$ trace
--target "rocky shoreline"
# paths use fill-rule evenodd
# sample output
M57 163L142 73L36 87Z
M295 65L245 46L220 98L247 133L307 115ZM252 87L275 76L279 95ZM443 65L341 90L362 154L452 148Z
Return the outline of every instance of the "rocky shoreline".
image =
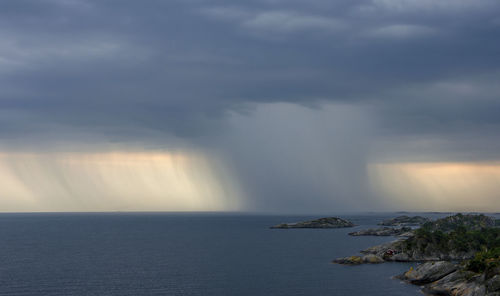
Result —
M431 221L429 220L431 219L420 216L414 216L412 217L404 215L403 216L399 216L395 218L382 221L382 222L378 223L378 225L389 226L419 226L425 223Z
M348 233L352 236L397 236L397 240L362 250L360 255L338 258L331 262L344 265L377 264L388 262L414 262L419 264L416 268L412 268L403 274L395 277L408 283L421 286L424 293L428 295L471 296L500 296L500 234L499 221L487 216L471 214L467 215L458 214L432 221L422 216L401 216L377 223L385 227L366 229ZM307 228L342 228L356 226L350 221L336 217L327 217L314 220L280 224L270 227L274 229ZM408 226L421 226L415 229Z
M349 235L354 236L404 236L408 237L413 236L412 228L408 227L395 228L391 227L382 227L380 228L371 228L349 233Z
M353 227L356 225L350 221L341 218L335 217L327 217L313 220L297 222L293 223L283 223L269 227L272 229L280 229L303 228L342 228Z
M419 264L414 270L413 268L401 275L394 277L412 284L422 286L422 291L428 295L450 295L473 296L496 296L500 295L500 274L477 273L466 270L463 265L446 261L436 261Z
M430 295L469 296L500 296L500 231L495 220L485 215L466 215L459 214L429 222L425 222L420 229L412 230L412 235L405 239L401 238L397 240L363 250L357 255L334 259L333 263L348 265L371 264L378 264L386 262L415 262L420 264L415 268L395 277L406 282L421 286L424 293ZM377 235L381 233L390 233L398 231L381 229L370 229L353 233L350 235Z

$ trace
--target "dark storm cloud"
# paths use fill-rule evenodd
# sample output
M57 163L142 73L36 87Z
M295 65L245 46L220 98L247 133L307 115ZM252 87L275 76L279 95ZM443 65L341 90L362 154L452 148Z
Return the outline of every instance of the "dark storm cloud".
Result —
M202 0L162 1L6 0L0 3L0 148L19 149L83 149L90 143L116 145L122 150L131 147L170 149L196 148L233 168L247 194L253 197L248 209L280 211L287 200L287 209L298 212L305 209L313 211L335 208L372 207L365 166L371 162L403 160L447 161L500 159L500 87L500 3L495 0L309 0L206 1Z
M312 212L339 211L374 208L375 200L371 199L366 172L366 164L369 160L369 148L372 137L371 119L364 110L346 105L326 106L321 111L290 104L271 104L257 108L254 117L242 116L234 116L231 120L231 129L219 143L225 159L229 159L235 168L232 170L242 182L244 193L251 198L246 205L249 210L278 212L289 211L297 213Z
M48 123L92 130L96 133L112 133L114 128L129 129L133 138L136 128L152 129L184 137L207 133L220 127L218 121L226 116L228 110L240 110L248 102L292 102L303 104L330 101L369 102L380 109L388 126L397 125L405 132L427 127L418 119L424 117L453 129L457 118L465 118L471 129L484 124L498 125L498 116L492 116L498 109L498 93L474 93L474 98L458 99L459 107L453 107L457 93L451 90L419 95L420 89L427 90L437 83L468 79L481 85L498 81L500 40L500 5L493 1L456 0L452 1L377 0L369 1L241 1L103 1L53 0L48 1L2 1L0 9L0 82L2 89L0 106L4 112L19 114L31 119L20 120L15 116L3 116L2 136L24 130L38 131L40 126ZM435 131L436 126L429 123L428 130Z

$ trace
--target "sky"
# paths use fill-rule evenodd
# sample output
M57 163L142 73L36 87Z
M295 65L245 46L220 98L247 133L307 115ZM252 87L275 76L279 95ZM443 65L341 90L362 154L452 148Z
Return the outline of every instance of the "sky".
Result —
M145 1L61 0L0 0L0 212L50 211L241 211L283 213L323 213L345 211L500 211L500 27L500 2L493 0L257 0L251 1L195 0Z

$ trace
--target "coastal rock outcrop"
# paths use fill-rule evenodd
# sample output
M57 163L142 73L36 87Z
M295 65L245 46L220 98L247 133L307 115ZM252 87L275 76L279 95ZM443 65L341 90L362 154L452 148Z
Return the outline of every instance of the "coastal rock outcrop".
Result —
M345 265L349 265L370 264L374 264L383 263L384 261L381 257L371 254L367 254L369 255L359 256L353 256L341 258L336 259L331 262L334 263Z
M371 247L361 252L363 254L372 254L381 257L384 261L409 262L444 261L462 261L472 259L476 253L480 251L485 247L484 243L487 239L494 247L494 237L499 234L494 229L494 219L484 215L468 215L458 214L431 222L427 222L418 229L411 232L415 234L407 239L402 239L376 246Z
M302 228L339 228L352 227L356 225L350 221L336 217L328 217L312 220L293 223L286 223L278 224L269 228L275 229L279 229Z
M458 214L433 221L426 221L419 229L411 230L412 236L372 247L361 251L362 256L353 256L335 259L334 263L349 265L355 265L369 263L380 263L388 261L413 262L420 262L419 266L395 277L413 284L423 286L423 292L427 295L468 296L500 296L500 230L495 219L484 215ZM391 233L391 229L380 228L382 229L371 229L351 233L351 235L369 235ZM398 219L389 223L402 223L409 220Z
M418 285L428 284L438 280L454 272L459 268L457 264L446 261L439 261L435 262L428 262L418 265L416 269L412 268L403 274L396 277L409 282L413 284Z
M486 286L482 284L483 280L482 280L480 275L475 275L474 273L460 270L452 273L446 276L439 280L427 285L422 289L425 294L432 295L438 295L475 296L498 295L498 294L487 293Z
M354 232L349 233L349 235L354 236L410 236L414 235L411 232L412 229L409 227L394 228L392 227L383 227L379 228L376 228L366 229Z
M471 296L496 296L500 295L500 274L489 275L486 273L477 273L470 271L459 265L448 262L430 262L419 265L414 271L412 269L397 278L401 279L417 285L424 285L422 290L427 295Z
M460 261L470 259L472 258L477 250L469 250L465 251L453 249L444 249L433 243L421 242L421 237L411 237L407 240L401 239L399 240L371 247L362 251L363 254L373 254L383 258L385 261L394 262L415 262L438 261Z
M413 261L411 257L403 251L404 241L405 240L400 240L402 239L390 242L379 245L373 246L367 249L361 251L362 254L370 254L375 255L384 259L384 261L395 261L404 262Z
M404 215L403 216L399 216L395 218L382 221L382 222L378 223L379 225L388 226L418 226L430 221L430 220L431 219L420 216L414 216L412 217Z

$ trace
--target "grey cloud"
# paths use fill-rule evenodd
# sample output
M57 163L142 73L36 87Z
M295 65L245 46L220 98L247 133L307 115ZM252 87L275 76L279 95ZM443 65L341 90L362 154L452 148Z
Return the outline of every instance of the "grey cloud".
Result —
M2 43L0 47L0 84L5 91L0 97L2 109L30 114L39 120L64 125L87 126L97 132L125 124L174 133L180 136L191 134L220 119L227 118L227 111L240 109L250 102L292 102L306 105L321 102L371 102L385 110L397 109L404 113L406 105L417 105L416 109L438 106L442 96L455 96L456 89L434 98L404 99L413 93L426 92L424 88L438 81L466 76L478 78L498 70L500 42L495 38L500 28L491 24L500 6L491 1L448 1L438 4L428 1L314 1L306 3L302 1L259 1L238 3L222 1L152 1L146 5L131 1L74 1L2 1ZM382 20L378 13L359 15L367 7L385 12ZM252 33L256 31L272 31L276 38ZM400 91L399 98L385 98L386 93ZM384 115L384 119L400 120L400 112L393 116ZM16 124L37 126L38 122L25 121ZM335 34L320 34L333 29ZM400 90L408 86L408 95Z
M391 13L410 13L414 14L423 12L432 14L439 13L452 14L461 13L465 13L473 11L485 11L492 8L497 8L497 3L492 0L475 1L473 0L446 0L442 1L422 0L372 0L355 8L356 10L368 12L373 12L378 13L382 12Z
M423 37L436 34L439 32L435 29L424 26L418 25L394 24L394 25L385 26L370 30L366 32L367 37L383 38L414 38Z
M402 159L435 159L446 156L450 159L470 160L499 158L500 101L499 97L500 47L498 17L500 2L489 0L430 1L425 0L259 1L147 1L6 1L0 3L0 145L11 149L42 146L63 141L113 145L153 147L182 147L193 145L232 158L235 174L240 174L256 197L255 207L260 208L273 193L289 196L295 210L304 202L298 197L314 191L319 204L332 205L328 192L337 192L340 200L350 195L369 196L362 188L356 192L354 184L363 183L363 167L368 162L395 157ZM284 147L280 135L291 132L285 128L268 132L257 126L263 106L276 106L262 121L269 125L286 123L304 132ZM274 160L276 173L296 170L273 184L266 184L267 175L260 176L259 168ZM324 175L340 181L341 170L353 180L344 187L333 182L334 191L327 180L306 179L307 175ZM362 116L354 111L353 121L328 109L339 105L362 109ZM271 139L258 150L264 159L253 159L251 146L262 136ZM300 155L304 151L314 155L302 173L299 165L289 164L290 159L301 158L299 163L308 163ZM308 122L312 114L330 114L331 120ZM310 111L291 112L288 103L308 107ZM344 127L333 131L319 131L323 125ZM329 159L325 166L320 173L313 173L314 166L322 167L322 159ZM351 144L346 147L337 145L336 140ZM275 209L281 201L269 199ZM349 149L356 144L367 149ZM286 188L287 183L300 184L293 187ZM363 115L370 118L369 124L363 120Z
M271 32L278 32L291 33L291 32L316 30L323 31L337 31L343 28L344 24L340 21L335 19L321 16L311 15L304 15L291 11L265 11L257 14L251 18L245 20L242 24L243 26L251 29L260 30Z
M233 166L245 194L252 197L247 206L247 210L274 212L316 212L373 209L375 203L367 187L366 164L370 147L373 122L369 110L341 104L326 106L320 110L289 104L280 103L260 105L250 116L235 114L230 118L231 127L223 137L215 139L217 149Z

